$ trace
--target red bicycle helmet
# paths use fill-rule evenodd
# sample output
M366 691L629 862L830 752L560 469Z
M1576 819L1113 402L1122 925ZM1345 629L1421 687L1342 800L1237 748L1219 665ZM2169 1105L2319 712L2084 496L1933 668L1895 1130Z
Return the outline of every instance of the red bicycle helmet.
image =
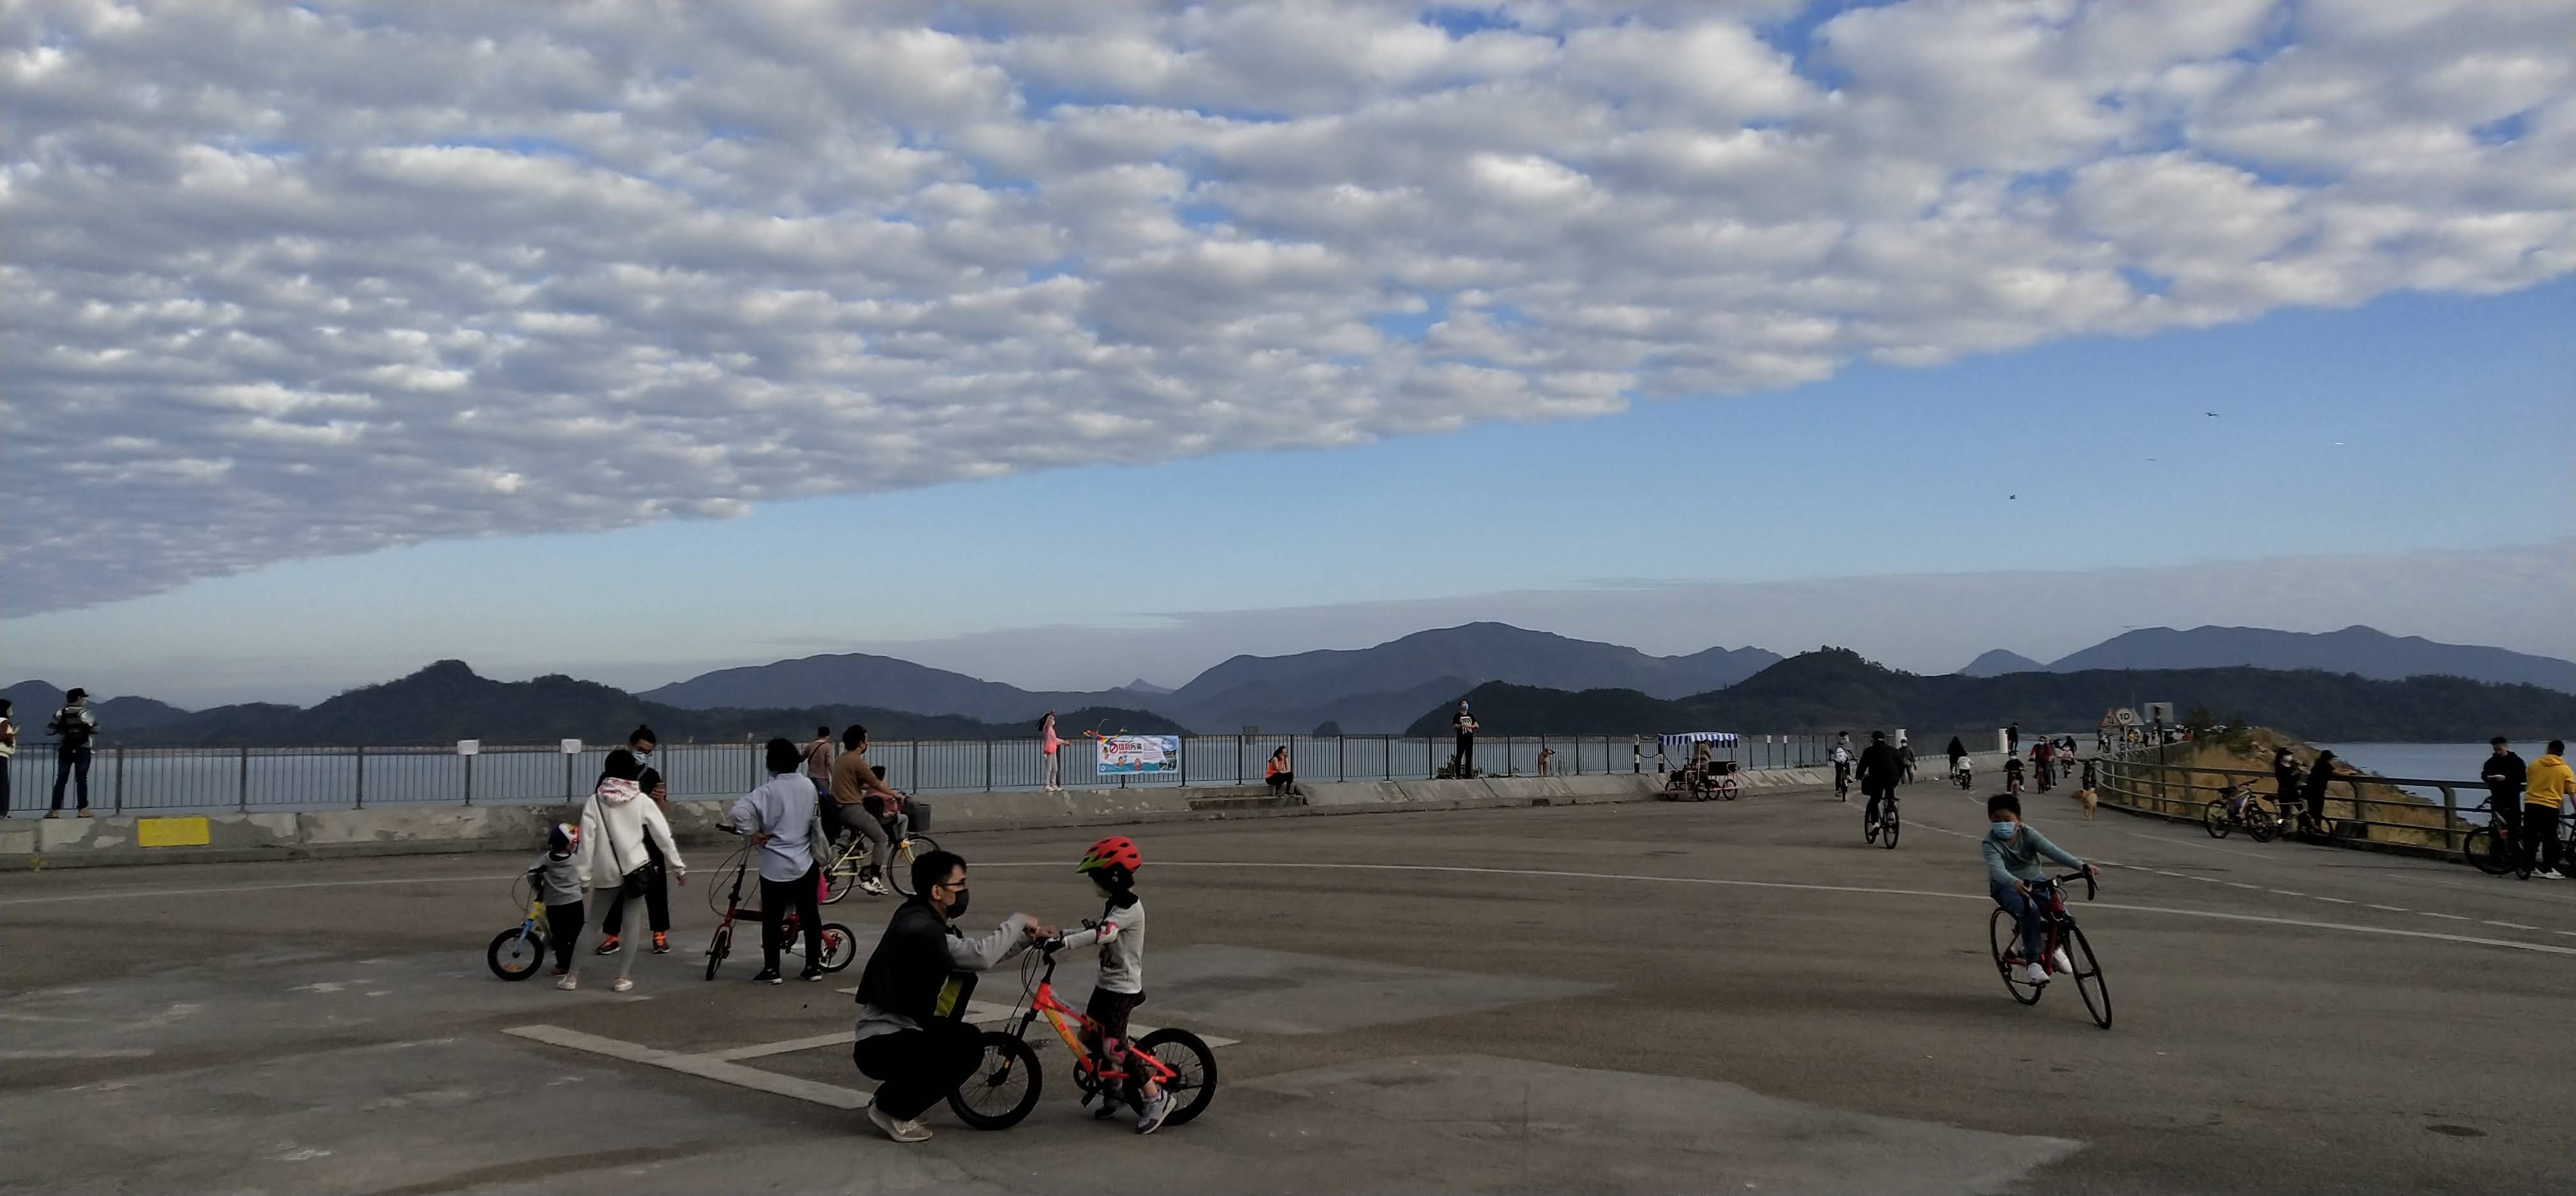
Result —
M1076 868L1078 874L1113 868L1120 869L1131 874L1142 866L1143 861L1139 850L1132 840L1124 836L1110 836L1092 844Z

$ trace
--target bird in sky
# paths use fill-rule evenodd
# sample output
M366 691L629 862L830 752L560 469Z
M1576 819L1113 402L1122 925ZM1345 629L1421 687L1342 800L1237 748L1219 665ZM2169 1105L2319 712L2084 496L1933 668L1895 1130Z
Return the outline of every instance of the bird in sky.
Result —
M2218 418L2220 413L2212 411L2204 411L2205 416L2213 418Z

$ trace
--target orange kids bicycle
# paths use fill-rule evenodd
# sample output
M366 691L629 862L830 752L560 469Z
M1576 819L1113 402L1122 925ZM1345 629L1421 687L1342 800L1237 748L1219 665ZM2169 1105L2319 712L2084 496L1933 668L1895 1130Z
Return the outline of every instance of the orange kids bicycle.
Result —
M1174 1101L1166 1125L1180 1125L1198 1116L1210 1102L1217 1086L1217 1067L1210 1047L1194 1033L1172 1028L1155 1029L1128 1045L1126 1060L1105 1060L1084 1040L1100 1041L1096 1022L1054 996L1052 982L1062 938L1042 941L1023 966L1024 994L1010 1029L987 1031L982 1037L982 1058L977 1069L949 1098L949 1105L964 1124L982 1130L1001 1130L1016 1125L1033 1110L1042 1092L1043 1073L1027 1035L1038 1018L1044 1017L1075 1057L1075 1083L1087 1108L1095 1097L1102 1101L1104 1115L1122 1102L1134 1106L1134 1094L1148 1078L1160 1086Z

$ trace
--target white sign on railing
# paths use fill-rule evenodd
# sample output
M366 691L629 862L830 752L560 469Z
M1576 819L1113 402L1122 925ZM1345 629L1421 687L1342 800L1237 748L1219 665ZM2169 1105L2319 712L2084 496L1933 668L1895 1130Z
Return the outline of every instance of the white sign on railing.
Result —
M562 753L568 756L578 755L584 750L583 741L577 738L565 738L560 741L560 749Z
M456 753L461 756L472 756L479 755L481 742L477 739L465 739L457 741L456 748Z

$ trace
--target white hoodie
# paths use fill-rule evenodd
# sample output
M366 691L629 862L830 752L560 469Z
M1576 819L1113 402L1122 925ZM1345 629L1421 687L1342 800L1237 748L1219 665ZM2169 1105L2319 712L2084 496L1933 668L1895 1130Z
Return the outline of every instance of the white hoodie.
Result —
M686 869L658 804L643 795L634 781L617 778L604 779L582 811L581 824L580 881L586 890L596 883L613 886L626 874L651 862L644 844L648 833L673 875L685 875Z

